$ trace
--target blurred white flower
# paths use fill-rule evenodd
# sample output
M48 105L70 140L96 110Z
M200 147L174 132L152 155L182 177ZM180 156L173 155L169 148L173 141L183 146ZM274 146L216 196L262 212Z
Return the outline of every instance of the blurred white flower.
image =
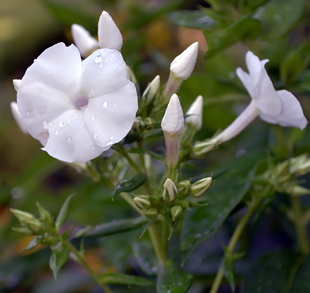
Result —
M200 130L202 126L203 105L203 97L200 95L199 95L192 104L186 114L187 115L188 115L185 120L185 122L192 125L198 130Z
M127 79L127 72L126 65L119 51L111 49L100 49L94 52L82 62L78 49L73 45L67 47L61 42L44 51L27 70L20 84L17 94L18 108L24 125L29 133L43 144L44 150L57 159L67 162L86 162L96 157L122 139L128 133L132 126L138 106L135 85Z
M300 103L293 94L285 90L276 91L264 67L268 60L264 60L260 61L258 57L249 51L246 54L246 62L249 72L249 73L244 72L241 68L237 68L236 73L244 85L251 96L252 100L248 107L242 112L234 122L215 138L218 142L223 142L228 140L240 133L243 129L259 115L261 119L269 123L290 127L297 127L303 130L308 123L303 113Z
M24 134L28 134L28 132L21 118L21 115L18 109L18 106L16 102L11 102L10 105L11 111L14 118L19 127Z
M161 123L162 130L166 133L171 136L179 136L182 132L184 128L184 120L182 108L178 97L176 94L173 94L168 105L165 113Z
M98 41L94 38L91 35L85 28L77 24L73 24L71 28L72 37L75 44L81 53L82 57L86 57L94 50L99 47L102 48L107 48L111 49L120 50L122 46L123 41L122 36L120 32L112 18L106 11L103 11L99 19L98 26Z

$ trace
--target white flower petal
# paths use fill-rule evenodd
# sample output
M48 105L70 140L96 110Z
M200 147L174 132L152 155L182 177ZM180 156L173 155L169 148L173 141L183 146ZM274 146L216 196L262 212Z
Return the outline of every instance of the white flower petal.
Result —
M252 78L251 78L250 74L249 74L244 71L240 68L240 67L236 69L236 73L239 78L247 90L253 100L254 95L254 91L252 82Z
M275 117L271 117L264 114L260 113L259 117L263 120L268 123L275 124L277 124L278 123L276 119L273 118Z
M84 123L83 111L75 110L71 110L63 113L51 122L46 128L49 133L49 137L46 146L42 149L50 154L52 157L69 163L76 162L84 163L97 157L104 151L110 148L110 146L103 148L96 145L88 132Z
M249 71L250 75L252 79L252 84L253 88L255 88L257 84L263 67L261 62L259 58L250 51L249 50L246 54L246 64Z
M16 91L16 93L19 89L21 83L21 79L14 79L13 82L14 87Z
M180 135L182 132L184 128L184 118L182 109L178 96L175 94L173 94L170 100L163 118L161 124L162 130L167 133L171 135Z
M99 45L97 40L91 36L91 34L82 26L77 24L73 24L71 27L71 31L73 40L76 46L79 50L81 54L84 58L88 56L94 49L99 48Z
M100 17L98 24L98 32L99 46L102 48L108 48L118 50L120 50L122 46L123 42L122 36L118 28L110 15L105 11L103 11Z
M118 142L124 138L130 130L134 122L136 113L138 109L137 92L134 84L128 80L126 85L118 90L108 94L90 99L87 107L84 113L84 118L85 124L95 143L99 146L103 147L110 146L113 144Z
M22 120L29 133L35 138L39 140L43 145L47 142L40 134L46 131L44 127L62 113L66 111L74 108L68 97L62 92L52 87L46 85L39 82L34 82L27 86L21 86L17 94L17 101Z
M10 105L12 114L16 122L21 130L24 134L28 134L28 132L21 118L21 115L18 109L18 106L16 102L11 102Z
M99 49L91 54L91 55L82 62L83 71L81 87L81 92L90 98L100 96L105 94L110 93L124 86L127 82L127 70L126 65L120 52L116 50L110 49Z
M274 117L278 122L281 126L296 127L300 128L302 130L305 128L308 122L304 115L303 111L299 102L293 94L285 90L279 90L281 91L277 91L277 92L280 97L282 101L282 110L280 115L276 117Z
M79 89L81 72L81 58L78 49L73 45L66 47L64 43L59 43L45 50L34 62L27 70L21 82L20 89L29 85L35 82L40 82L61 91L69 97L75 96Z

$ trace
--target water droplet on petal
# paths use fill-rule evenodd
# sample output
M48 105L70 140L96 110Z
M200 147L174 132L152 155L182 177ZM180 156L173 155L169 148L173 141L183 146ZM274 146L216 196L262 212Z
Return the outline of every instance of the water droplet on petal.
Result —
M95 120L95 116L93 116L92 115L91 120Z
M112 137L111 135L110 140L113 140L113 136Z
M67 123L70 124L71 122L71 120L68 120Z
M28 115L30 115L31 111L29 110L25 113Z
M117 104L114 104L114 107L117 107Z
M57 131L55 131L55 135L58 135L59 132Z
M48 71L45 73L49 75L51 73Z
M95 147L93 145L91 149L94 150L95 150Z
M47 126L47 122L48 121L44 120L43 119L42 124L44 127Z
M70 144L72 140L72 138L71 137L67 137L67 140Z
M98 136L96 133L93 137L96 139Z
M103 58L99 55L95 58L95 62L96 64L101 63L102 59Z
M107 108L108 104L107 102L104 102L103 105L104 108Z
M62 122L59 122L58 126L59 124L59 127L63 127L64 126L64 122L60 121Z

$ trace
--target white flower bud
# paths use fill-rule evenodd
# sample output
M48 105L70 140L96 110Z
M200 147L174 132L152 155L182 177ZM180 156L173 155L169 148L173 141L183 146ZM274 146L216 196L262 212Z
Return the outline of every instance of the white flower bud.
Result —
M149 208L150 206L149 196L145 195L141 195L137 196L133 199L135 203L141 210L145 210Z
M175 93L171 98L166 110L165 114L162 120L161 126L163 131L167 133L172 136L176 135L180 135L182 133L184 126L184 120L182 108L178 97Z
M168 178L165 182L163 186L164 188L163 194L162 195L165 200L169 200L170 201L174 200L177 195L178 195L178 191L174 183L171 179Z
M148 104L152 101L159 89L160 85L160 77L158 74L149 84L145 90L142 96L142 97L145 101L147 105Z
M170 211L171 213L171 214L173 221L180 215L181 215L183 209L182 208L180 205L175 205L177 206L173 206Z
M71 27L72 38L73 38L74 43L80 52L82 57L86 57L91 54L94 50L99 48L98 41L94 38L91 35L83 26L77 24L73 24Z
M99 46L102 48L106 48L120 50L122 46L123 42L122 36L118 28L110 15L105 11L103 11L100 17L98 24L98 32Z
M186 123L193 125L197 130L200 130L202 126L203 105L203 98L200 94L192 104L186 114L187 115L188 115L185 120L185 124Z
M184 80L188 79L192 72L194 68L198 54L198 50L199 44L200 43L196 42L191 45L184 51L172 61L170 68L170 71L173 72L174 76L183 80Z
M133 72L129 66L127 65L126 64L127 74L127 79L134 83L136 86L137 82L136 78Z
M11 107L11 111L14 118L19 127L24 134L28 134L28 132L21 118L21 115L18 109L18 106L16 102L11 102L10 107Z
M195 182L195 183L191 185L190 190L191 188L191 196L198 197L202 196L207 190L208 189L209 189L212 182L212 177L207 177Z
M17 93L18 91L21 83L21 79L13 79L13 84L16 91Z

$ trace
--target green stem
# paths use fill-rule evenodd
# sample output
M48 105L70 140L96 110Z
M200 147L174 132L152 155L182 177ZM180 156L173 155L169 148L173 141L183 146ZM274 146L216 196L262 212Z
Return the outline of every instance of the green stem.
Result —
M112 148L117 151L124 156L130 165L134 168L137 173L141 173L141 170L140 169L136 164L131 158L128 154L125 149L121 148Z
M292 204L293 218L293 222L295 226L298 243L299 249L304 255L308 255L309 253L309 245L307 231L307 226L306 228L307 223L305 220L301 205L300 200L298 197L290 196L291 204Z
M262 198L259 198L250 205L247 212L245 215L238 224L228 245L227 250L232 253L244 229L252 214L255 210L262 200ZM216 293L218 290L220 286L222 279L224 275L224 262L219 269L216 276L209 293Z
M121 192L120 194L124 200L125 199L139 214L143 215L142 211L138 208L129 194L124 192Z
M166 262L167 258L167 254L166 250L167 246L167 239L164 239L164 237L161 237L161 231L164 229L161 229L161 224L158 220L153 224L148 229L154 250L157 258L160 263L163 264ZM164 221L162 223L164 226Z
M91 269L87 263L84 258L79 252L71 243L66 240L62 242L77 258L81 264L85 265L84 266L88 271L91 275L101 287L106 293L112 293L112 292L109 287L103 284L101 284L99 276Z

